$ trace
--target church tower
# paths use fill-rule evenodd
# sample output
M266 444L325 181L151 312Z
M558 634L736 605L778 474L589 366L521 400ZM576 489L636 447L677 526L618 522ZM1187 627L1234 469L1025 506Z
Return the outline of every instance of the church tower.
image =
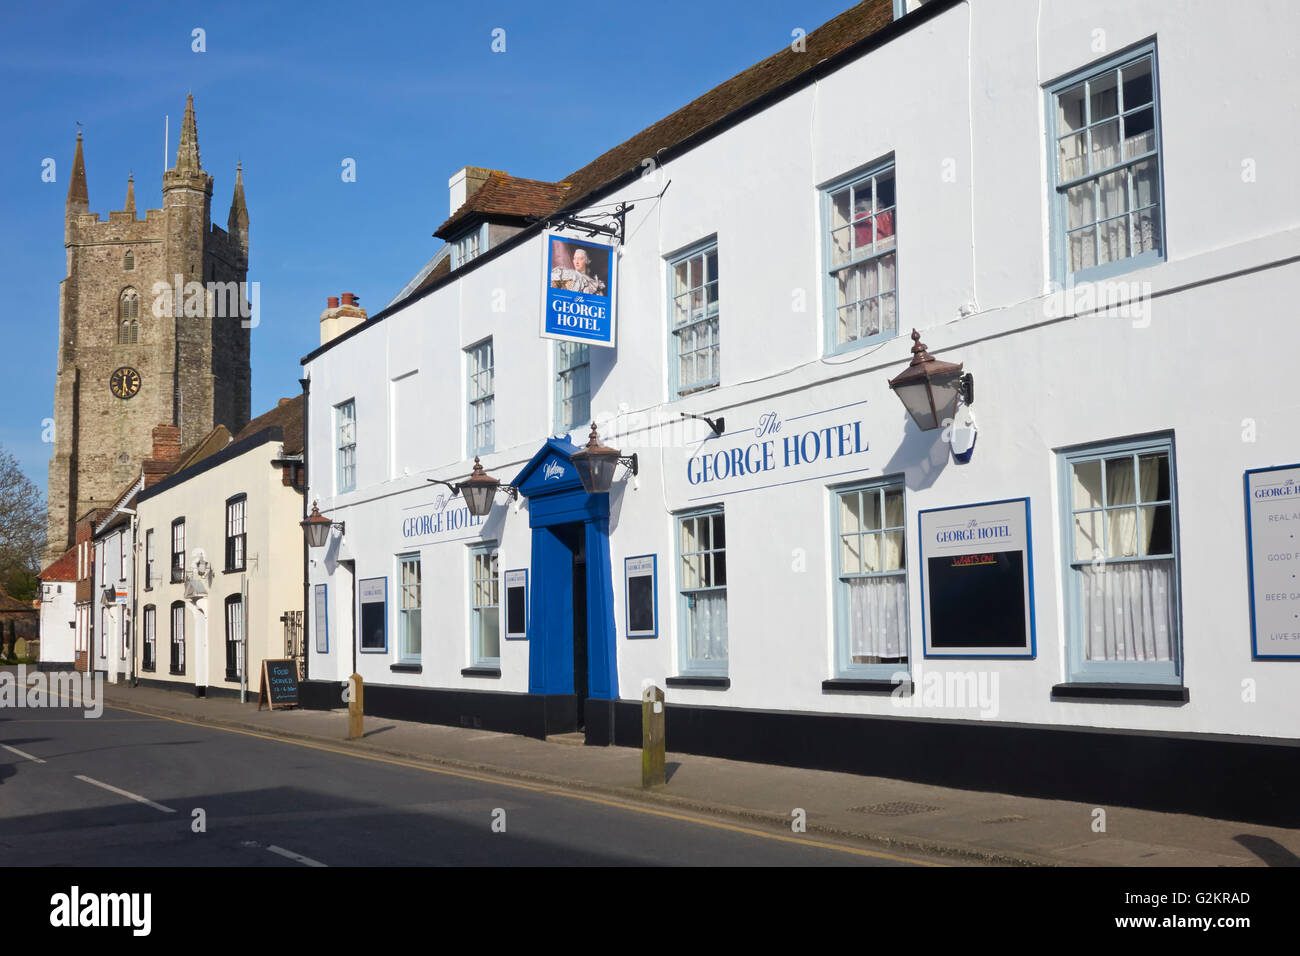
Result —
M93 508L107 506L151 454L153 426L168 423L181 427L182 448L192 447L219 423L235 433L249 421L251 400L250 327L247 286L249 224L242 175L238 167L226 231L211 224L212 177L202 169L192 94L187 100L175 163L163 176L163 207L136 217L133 176L127 179L125 209L109 212L107 221L90 211L82 137L79 131L65 210L66 278L60 283L60 326L54 409L54 450L50 465L47 562L71 546L76 517Z

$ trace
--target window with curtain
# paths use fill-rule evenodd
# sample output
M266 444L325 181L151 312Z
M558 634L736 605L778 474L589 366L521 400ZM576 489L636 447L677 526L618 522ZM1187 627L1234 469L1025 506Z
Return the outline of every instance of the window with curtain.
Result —
M680 623L680 670L683 676L728 676L726 540L724 514L720 509L678 517Z
M494 547L475 548L471 553L471 613L473 664L477 666L500 666L500 631L498 554Z
M899 480L836 491L835 533L837 538L834 558L837 626L837 673L841 676L887 678L909 663L909 629L903 482Z
M716 386L720 380L718 249L715 241L670 261L670 357L675 397Z
M1168 440L1067 453L1064 465L1068 519L1068 584L1071 610L1069 623L1071 679L1149 682L1179 682L1180 618L1178 591L1177 520L1171 444Z
M243 671L244 650L243 643L244 628L243 615L243 604L241 595L236 594L227 597L225 601L226 667L226 681L240 682Z
M556 432L560 433L582 428L591 421L590 392L590 350L586 343L559 341L555 345L555 356L557 373L556 388Z
M336 447L336 477L337 491L341 493L354 490L356 486L356 409L354 400L350 400L335 407Z
M156 667L156 608L152 605L146 605L143 610L143 623L142 670L149 671L154 671Z
M421 663L421 609L422 605L421 582L421 563L419 555L405 555L398 558L399 572L399 601L398 605L399 619L399 661L407 663Z
M467 362L469 454L473 455L490 452L494 449L494 359L492 338L466 349Z
M185 609L183 601L176 601L171 606L171 641L170 672L175 675L183 675L185 671Z
M1101 270L1093 275L1135 267L1161 259L1164 251L1158 96L1154 48L1149 47L1054 86L1051 91L1055 127L1053 171L1061 244L1058 254L1066 276Z
M894 165L891 161L825 190L824 206L829 288L828 351L834 351L870 340L898 334L896 265L897 219Z

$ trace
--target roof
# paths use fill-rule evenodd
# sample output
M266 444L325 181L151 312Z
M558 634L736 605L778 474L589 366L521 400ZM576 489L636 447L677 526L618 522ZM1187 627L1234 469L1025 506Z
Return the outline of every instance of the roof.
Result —
M231 436L227 428L223 425L217 425L199 442L181 455L173 467L169 470L167 474L175 474L197 463L219 451L231 442Z
M288 455L300 454L303 450L303 417L304 399L302 393L290 399L280 399L277 406L250 421L244 428L235 435L233 440L237 442L247 438L269 427L276 426L281 428L283 435L284 453Z
M42 581L54 581L71 582L77 579L77 563L76 547L74 546L66 551L41 572L37 577Z
M36 609L32 602L27 602L18 600L12 597L0 585L0 612L22 612L35 613Z
M450 245L444 243L433 256L392 299L383 309L388 309L446 275L450 272Z
M433 233L436 238L450 239L462 225L475 218L504 217L522 219L546 216L562 206L569 191L569 185L515 177L499 171L493 171L487 180Z

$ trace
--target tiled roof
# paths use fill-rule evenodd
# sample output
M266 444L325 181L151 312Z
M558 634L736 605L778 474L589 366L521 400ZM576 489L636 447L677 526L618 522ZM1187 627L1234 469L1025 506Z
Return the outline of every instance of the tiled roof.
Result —
M66 551L57 559L42 571L38 577L42 581L57 581L66 582L75 581L77 576L77 564L76 547L74 546Z
M450 218L443 223L434 234L438 238L449 239L461 225L478 214L485 217L499 216L523 219L530 216L544 216L563 205L569 185L514 177L499 171L493 171L489 177Z
M25 612L34 613L36 609L32 603L18 600L12 597L0 585L0 612Z
M285 454L292 455L300 454L303 450L303 395L299 394L291 399L281 399L277 406L250 421L241 431L234 436L234 441L239 441L269 427L277 426L282 429Z

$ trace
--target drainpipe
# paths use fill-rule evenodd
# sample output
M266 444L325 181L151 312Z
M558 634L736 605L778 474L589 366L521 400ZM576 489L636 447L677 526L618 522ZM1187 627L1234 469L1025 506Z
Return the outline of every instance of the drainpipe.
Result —
M308 629L310 617L309 548L305 534L302 536L302 557L303 579L302 613L303 631L301 636L304 651L303 674L304 682L310 679L310 651L308 647ZM309 448L310 378L299 379L304 399L303 412L302 487L302 521L308 518L307 503L310 473L308 464L309 458Z

